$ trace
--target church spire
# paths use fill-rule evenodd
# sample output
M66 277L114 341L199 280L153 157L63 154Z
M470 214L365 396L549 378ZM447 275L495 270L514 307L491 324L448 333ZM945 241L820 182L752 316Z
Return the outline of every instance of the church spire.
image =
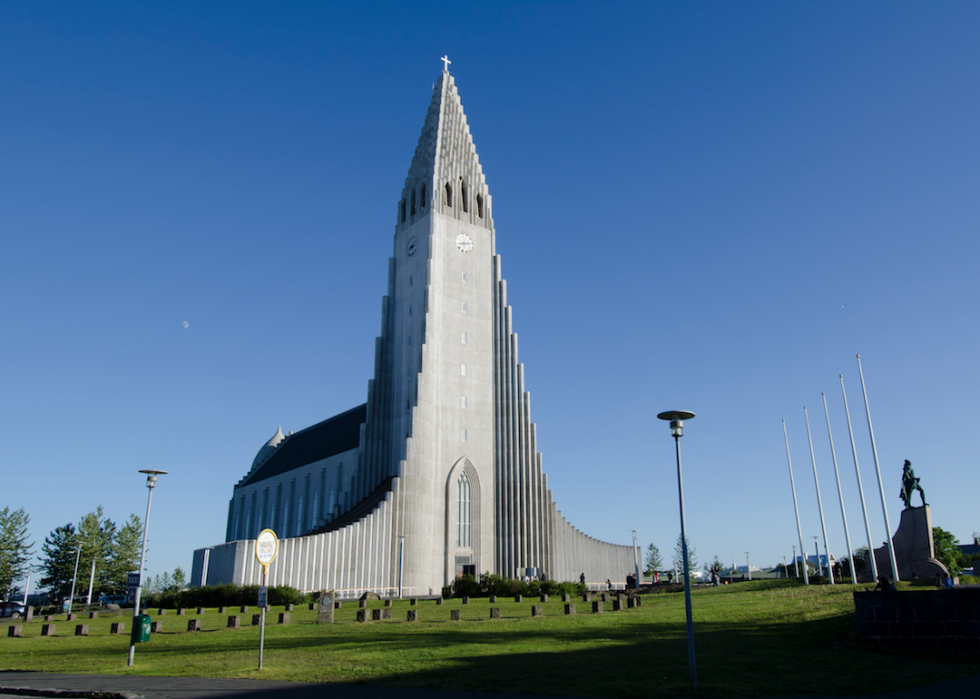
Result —
M398 225L409 224L433 211L492 229L490 196L453 77L448 71L449 59L443 56L444 68L434 87L433 94L411 165L409 169L398 210Z

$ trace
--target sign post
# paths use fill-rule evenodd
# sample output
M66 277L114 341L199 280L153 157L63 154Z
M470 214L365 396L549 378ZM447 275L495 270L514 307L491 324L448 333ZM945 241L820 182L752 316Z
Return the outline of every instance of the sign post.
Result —
M258 597L258 604L260 608L260 640L258 670L262 670L263 666L265 619L267 603L267 581L268 567L275 558L278 551L278 540L276 534L270 529L265 529L259 533L256 540L255 551L256 560L263 566L263 573L262 584L259 588Z

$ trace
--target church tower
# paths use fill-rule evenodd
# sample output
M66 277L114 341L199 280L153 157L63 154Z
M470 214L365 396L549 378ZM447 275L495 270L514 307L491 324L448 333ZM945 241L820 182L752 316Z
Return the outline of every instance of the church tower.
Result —
M371 439L364 455L369 463L388 463L399 482L396 529L404 538L404 585L417 589L440 588L468 566L479 572L495 569L494 352L494 234L490 196L452 75L444 69L437 82L396 212L393 256L389 261L389 292L383 303L383 327L378 346L380 371L369 389L368 430L374 418L384 423L375 427L389 439Z
M333 589L343 596L359 595L364 591L411 596L434 594L462 573L494 572L504 576L543 575L556 580L620 580L633 569L634 548L600 542L574 528L558 510L544 475L510 308L495 244L491 197L452 75L446 67L438 78L395 213L393 251L388 263L388 290L382 301L381 332L375 343L374 378L368 382L367 403L299 431L276 435L263 445L230 501L225 544L196 551L192 571L193 584L257 584L260 567L254 563L255 536L266 526L281 536L280 555L270 567L269 585L291 585L301 590Z

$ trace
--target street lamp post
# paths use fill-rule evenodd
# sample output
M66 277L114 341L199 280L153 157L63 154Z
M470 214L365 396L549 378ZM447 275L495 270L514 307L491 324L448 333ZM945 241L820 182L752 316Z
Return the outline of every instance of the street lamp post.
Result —
M148 469L138 471L147 475L148 496L146 514L144 522L140 563L138 571L139 577L135 594L133 618L134 632L139 617L141 600L142 580L145 558L147 537L152 497L152 493L159 475L167 475L167 471ZM131 639L128 656L128 666L133 666L135 653L135 635L131 635Z
M638 589L639 583L639 564L637 542L636 533L637 535L637 530L632 530L633 538L634 559L635 573L635 583Z
M697 692L697 676L693 629L693 623L690 586L690 577L685 515L681 459L679 440L683 433L683 421L695 418L695 414L690 411L675 410L658 413L658 418L670 422L671 434L675 439L680 515L686 614L690 682L693 690Z

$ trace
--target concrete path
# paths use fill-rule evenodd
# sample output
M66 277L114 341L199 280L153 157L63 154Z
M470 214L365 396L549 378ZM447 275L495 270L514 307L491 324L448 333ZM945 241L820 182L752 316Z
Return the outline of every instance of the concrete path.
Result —
M270 699L274 698L293 699L546 699L541 695L477 692L399 687L385 687L343 684L319 684L240 679L133 676L112 676L0 671L0 698L31 696L85 697L97 694L114 694L122 699ZM927 699L972 696L980 685L980 675L973 675L920 688L882 694L854 696L850 699ZM806 699L831 699L811 696Z

